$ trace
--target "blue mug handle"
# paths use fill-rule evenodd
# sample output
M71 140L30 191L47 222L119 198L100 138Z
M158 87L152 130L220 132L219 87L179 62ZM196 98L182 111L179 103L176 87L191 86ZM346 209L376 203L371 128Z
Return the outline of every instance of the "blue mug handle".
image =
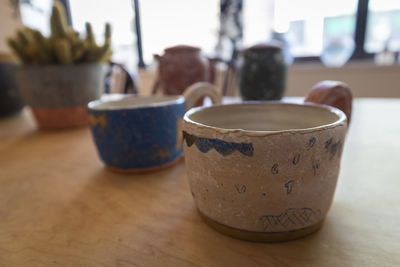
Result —
M186 111L193 107L197 101L205 96L207 96L211 98L213 104L221 104L222 98L222 97L218 90L216 86L210 83L206 82L197 82L186 89L183 94L186 100Z

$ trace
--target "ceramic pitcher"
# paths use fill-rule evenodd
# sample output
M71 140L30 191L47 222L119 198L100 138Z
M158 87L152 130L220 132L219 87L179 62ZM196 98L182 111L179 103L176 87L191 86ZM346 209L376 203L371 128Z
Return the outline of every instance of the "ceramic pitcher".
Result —
M175 95L182 94L184 89L197 82L205 81L213 83L214 79L214 70L213 61L208 59L201 54L201 49L196 47L184 45L179 45L165 49L163 55L156 55L154 56L158 63L158 79L153 87L153 94L157 92L157 90L161 88L163 93L167 95Z

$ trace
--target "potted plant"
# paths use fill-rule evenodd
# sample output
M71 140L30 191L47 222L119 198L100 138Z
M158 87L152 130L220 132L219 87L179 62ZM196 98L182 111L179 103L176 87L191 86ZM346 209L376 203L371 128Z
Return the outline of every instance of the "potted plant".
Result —
M39 31L26 27L17 31L16 37L8 39L8 45L23 64L16 69L17 82L27 106L29 105L40 128L49 129L54 129L88 125L88 120L86 110L86 106L89 101L100 98L104 90L104 81L107 69L107 62L111 55L111 32L110 25L106 23L105 32L105 40L103 45L98 45L95 40L90 22L86 24L86 37L81 38L79 34L68 25L63 5L59 1L54 1L50 20L51 32L50 37L45 37Z

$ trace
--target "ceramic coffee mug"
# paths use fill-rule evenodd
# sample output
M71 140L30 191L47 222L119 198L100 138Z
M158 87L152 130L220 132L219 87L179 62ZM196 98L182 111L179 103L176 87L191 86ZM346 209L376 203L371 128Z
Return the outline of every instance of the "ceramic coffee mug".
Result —
M347 128L346 115L338 109L329 106L310 104L292 104L277 102L259 102L195 108L185 113L183 127L185 160L187 168L187 175L194 200L200 213L207 223L221 232L238 238L259 241L283 241L300 237L319 229L327 213L333 198L339 171L340 160Z
M220 103L220 97L214 86L206 83L197 83L186 90L184 96L150 96L146 97L124 96L119 99L109 101L99 100L93 101L88 104L89 123L91 127L92 135L101 159L107 166L113 170L125 172L144 172L159 169L170 165L177 161L182 153L182 118L186 110L191 107L199 99L205 96L210 96L214 103Z

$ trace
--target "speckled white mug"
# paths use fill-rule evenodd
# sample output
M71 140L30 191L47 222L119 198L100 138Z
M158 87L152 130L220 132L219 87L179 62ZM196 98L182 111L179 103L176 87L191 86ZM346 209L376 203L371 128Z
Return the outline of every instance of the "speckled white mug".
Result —
M331 205L338 177L341 155L347 128L346 115L338 109L328 106L312 104L292 104L277 102L260 102L193 108L184 115L184 150L188 178L192 194L200 213L207 223L222 232L238 238L261 241L283 241L300 237L319 229Z

